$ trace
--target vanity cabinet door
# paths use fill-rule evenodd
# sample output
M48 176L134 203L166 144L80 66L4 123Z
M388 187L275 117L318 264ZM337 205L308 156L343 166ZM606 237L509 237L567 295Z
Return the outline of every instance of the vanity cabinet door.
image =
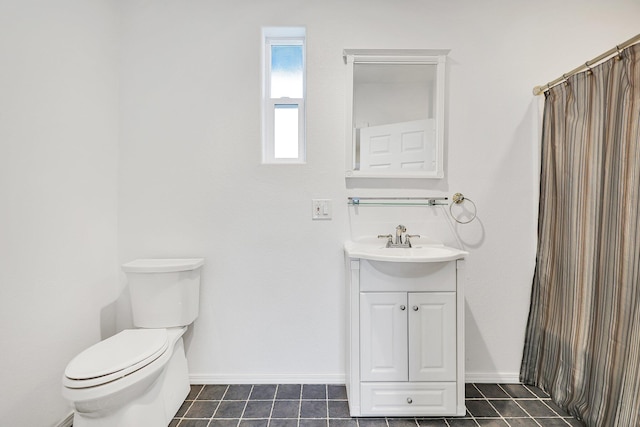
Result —
M366 292L360 294L360 312L361 316L360 331L361 381L408 381L407 327L407 294L403 292Z
M408 304L407 308L409 316L408 340L409 344L409 381L456 381L456 297L454 292L419 292L408 294Z

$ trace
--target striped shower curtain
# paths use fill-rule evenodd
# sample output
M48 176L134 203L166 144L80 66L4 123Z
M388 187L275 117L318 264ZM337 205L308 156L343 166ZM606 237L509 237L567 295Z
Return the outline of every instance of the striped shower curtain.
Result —
M589 71L569 77L567 83L552 87L546 94L543 125L537 260L521 372L521 382L536 385L549 392L555 402L591 427L625 427L640 426L640 73L640 45L635 45Z

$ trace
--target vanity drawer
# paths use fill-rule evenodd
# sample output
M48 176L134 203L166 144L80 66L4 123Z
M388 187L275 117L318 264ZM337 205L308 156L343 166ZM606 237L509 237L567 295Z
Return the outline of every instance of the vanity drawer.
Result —
M359 268L360 292L375 291L389 292L393 291L420 292L431 292L456 291L456 282L457 276L456 261L421 263L399 263L367 260L361 259Z
M456 415L456 382L410 383L361 383L361 416L405 416Z

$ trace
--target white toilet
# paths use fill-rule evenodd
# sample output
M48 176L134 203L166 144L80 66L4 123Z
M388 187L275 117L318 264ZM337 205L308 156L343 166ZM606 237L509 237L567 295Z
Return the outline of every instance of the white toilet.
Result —
M138 328L125 330L89 348L78 355L67 365L63 381L63 396L70 401L74 410L73 427L146 427L167 426L188 394L190 387L182 335L199 314L200 271L205 260L199 259L144 259L133 261L122 266L128 277L134 325Z

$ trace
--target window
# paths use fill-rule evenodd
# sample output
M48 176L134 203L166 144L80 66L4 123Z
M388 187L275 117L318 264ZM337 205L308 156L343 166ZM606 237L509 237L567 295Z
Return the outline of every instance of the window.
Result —
M304 163L306 158L305 137L305 29L288 27L263 28L263 40L264 44L263 57L264 68L263 77L263 163Z

